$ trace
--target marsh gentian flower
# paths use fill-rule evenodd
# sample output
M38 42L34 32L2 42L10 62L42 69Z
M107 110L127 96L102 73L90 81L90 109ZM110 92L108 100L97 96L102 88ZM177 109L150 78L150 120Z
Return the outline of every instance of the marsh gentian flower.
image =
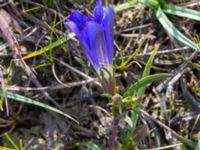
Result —
M113 62L113 36L114 16L114 12L113 8L109 6L105 8L102 7L102 1L98 0L94 8L93 12L94 16L86 16L79 12L75 10L73 11L69 17L67 23L66 21L66 26L73 32L74 32L76 36L80 43L84 53L88 60L90 62L97 72L101 77L102 82L103 86L106 86L103 88L111 88L110 80L110 76L113 76L113 70L111 66L112 66Z
M66 24L72 32L74 32L81 45L83 49L83 51L88 60L97 71L109 64L113 65L112 64L113 50L113 33L114 17L114 13L113 8L109 6L104 9L103 9L101 0L99 0L96 4L93 11L94 15L95 16L86 16L79 12L75 10L70 15Z

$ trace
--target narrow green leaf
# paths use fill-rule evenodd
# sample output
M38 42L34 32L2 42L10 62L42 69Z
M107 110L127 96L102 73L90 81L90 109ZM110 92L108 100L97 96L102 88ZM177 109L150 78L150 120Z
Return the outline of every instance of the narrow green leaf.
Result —
M99 146L92 142L77 142L75 145L76 147L85 146L91 149L92 150L101 150L99 147Z
M200 137L199 135L198 139L197 146L196 144L195 150L200 150Z
M169 77L173 76L172 75L167 73L159 73L161 74L156 74L147 76L141 79L133 85L125 92L123 96L124 98L130 96L132 96L134 92L135 92L140 88L147 85L148 84L154 81L156 81Z
M11 99L16 101L30 104L44 108L48 110L50 110L57 113L62 115L72 120L78 124L79 122L75 119L67 114L55 108L43 103L39 102L23 96L10 92L6 92L7 97ZM3 94L2 90L0 90L0 96L4 95Z
M132 128L131 126L129 130L132 132L130 132L132 136L132 133L136 130L137 122L138 124L139 114L139 109L141 108L136 108L132 111L131 112L131 116L132 124Z
M9 63L8 71L8 75L6 81L3 77L2 70L0 70L0 75L2 79L1 80L1 84L2 94L0 98L0 108L2 108L4 101L5 100L8 98L4 96L7 96L5 95L6 93L6 87L9 83L11 78L12 64L13 64L12 61Z
M0 146L0 150L16 150L14 149L9 148L2 146Z
M20 150L20 149L17 145L6 132L5 135L7 139L16 150Z
M183 55L179 54L181 55L177 55L184 61L187 61L188 63L189 64L194 68L198 70L199 72L200 70L200 64L187 59L187 57L186 59Z
M48 51L49 51L54 48L61 45L67 41L67 38L66 37L62 37L56 41L53 43L52 43L49 45L41 49L27 55L22 58L24 59L28 59L34 57L38 55L40 55Z
M179 143L171 145L160 147L155 148L157 147L154 148L148 149L142 149L145 150L165 150L177 147L178 145L178 147L182 145L182 143Z
M118 69L122 69L128 65L128 63L130 63L135 55L142 49L142 47L146 41L148 36L149 36L150 32L149 33L145 35L143 39L139 42L138 46L135 51L131 54L130 55L127 60L123 61L122 62L119 66L115 67Z
M200 21L200 12L195 10L183 7L178 6L171 4L166 4L164 8L163 9L164 12L170 14L182 17L185 17L199 21Z
M164 13L162 9L160 7L156 12L156 16L159 21L162 25L166 31L179 41L182 43L195 50L199 50L198 47L198 45L189 39L180 32L170 21Z
M50 52L49 55L46 55L50 62L52 63L53 61L53 48L55 47L52 46L53 40L53 36L55 32L55 28L57 19L57 13L55 13L54 16L53 25L51 26L48 25L51 30L50 37L49 46L51 47L49 51ZM59 37L56 36L58 39L59 41Z
M129 9L136 6L139 2L140 3L153 9L157 10L158 8L159 7L164 4L164 1L162 0L131 0L133 1L126 2L118 5L114 7L114 10L116 13L124 10Z
M160 7L162 7L160 6L165 4L163 0L138 0L138 3L141 3L145 5L146 6L150 7L152 9L156 10Z
M151 55L146 64L145 68L143 72L142 78L143 78L149 75L150 73L151 68L152 66L153 60L156 54L158 49L159 49L159 45L157 45L159 44L155 45L155 47ZM145 91L146 87L144 86L140 88L138 92L138 95L142 97L144 96Z
M51 64L47 63L43 63L45 64L40 64L34 67L34 69L38 69L44 67L51 66Z
M127 9L131 8L137 5L137 0L131 0L133 1L126 2L116 6L115 8L114 6L114 10L116 13L124 10Z

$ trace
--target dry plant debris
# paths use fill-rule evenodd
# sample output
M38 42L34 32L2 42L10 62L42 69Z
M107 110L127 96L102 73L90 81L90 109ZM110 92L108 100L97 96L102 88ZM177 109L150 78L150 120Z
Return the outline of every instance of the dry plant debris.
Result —
M76 142L85 141L95 142L101 149L108 149L109 137L112 131L112 114L109 104L109 99L103 96L102 88L91 67L83 56L80 46L76 39L64 25L68 15L75 9L90 15L95 1L51 0L34 1L32 0L11 0L7 1L0 1L0 27L1 31L0 60L1 91L7 91L16 93L50 105L63 111L78 120L80 124L77 124L66 118L50 111L45 110L33 105L28 105L12 101L4 95L3 109L0 113L0 145L7 147L13 147L5 136L6 132L18 144L21 138L24 149L31 150L45 150L49 149L60 150L77 149L73 147ZM117 69L117 85L120 93L124 93L129 86L140 79L144 68L151 53L154 48L155 44L160 44L159 50L156 54L150 74L166 72L173 74L172 77L148 85L143 102L143 108L140 112L140 118L138 124L138 132L134 134L134 138L139 140L138 149L161 147L168 145L179 144L173 149L180 149L180 143L185 143L186 149L193 149L200 135L200 121L199 117L200 107L200 66L199 61L200 57L199 53L192 50L179 42L166 32L155 18L154 11L143 5L139 4L136 7L119 12L115 14L114 41L114 65L120 65L121 60L120 49L123 50L123 57L128 58L135 50L145 36L147 40L138 53L134 56L129 64L122 69ZM199 38L200 30L199 22L184 18L170 16L169 18L181 32L191 39ZM190 7L196 10L200 11L200 3L196 0L167 0L167 2L176 4L181 6ZM114 6L127 2L127 0L103 0L104 4L108 4ZM23 57L38 50L45 50L42 54L24 60ZM53 47L53 43L64 37L66 40ZM143 130L147 131L147 135L142 135ZM125 123L122 121L121 126Z

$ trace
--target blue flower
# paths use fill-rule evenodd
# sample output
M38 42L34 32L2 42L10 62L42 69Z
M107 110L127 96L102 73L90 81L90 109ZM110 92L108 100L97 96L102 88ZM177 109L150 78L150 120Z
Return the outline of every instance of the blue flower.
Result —
M114 12L113 8L109 6L105 8L103 8L101 0L98 0L94 8L93 12L94 16L86 16L79 12L75 10L73 11L69 17L67 23L66 21L66 26L73 32L74 32L76 36L80 43L84 53L88 60L92 65L95 69L98 72L102 70L102 68L106 68L108 66L113 64L112 57L113 59L113 36L114 16Z

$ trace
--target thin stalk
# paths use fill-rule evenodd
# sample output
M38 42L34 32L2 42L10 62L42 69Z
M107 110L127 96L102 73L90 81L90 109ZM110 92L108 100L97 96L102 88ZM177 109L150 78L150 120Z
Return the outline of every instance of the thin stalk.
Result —
M118 128L120 117L120 102L122 97L120 95L116 94L112 97L113 107L112 105L113 120L113 128L111 136L109 142L109 150L115 150L116 145L115 144L116 139L117 141L118 135Z

